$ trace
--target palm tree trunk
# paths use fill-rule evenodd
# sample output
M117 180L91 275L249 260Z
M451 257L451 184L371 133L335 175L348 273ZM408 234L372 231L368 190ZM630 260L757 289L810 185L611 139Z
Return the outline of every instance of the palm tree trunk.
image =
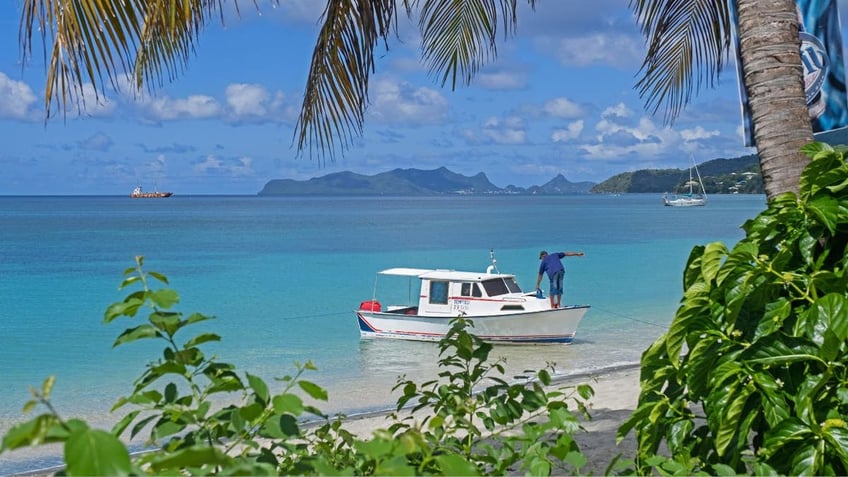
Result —
M779 194L787 191L798 192L800 176L809 159L799 151L801 146L813 140L812 128L806 103L800 54L799 21L794 0L736 0L738 12L738 27L744 85L746 85L754 128L754 133L767 199L771 200Z

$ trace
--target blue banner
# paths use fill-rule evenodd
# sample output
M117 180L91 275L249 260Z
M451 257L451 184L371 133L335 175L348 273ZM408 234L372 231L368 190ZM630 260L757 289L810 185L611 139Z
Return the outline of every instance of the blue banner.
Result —
M801 60L804 71L805 95L814 134L841 128L848 126L848 95L846 95L845 69L842 51L842 37L837 4L837 0L795 0L801 26L799 34L801 41ZM731 0L731 12L736 46L739 87L743 116L745 146L754 146L753 128L739 52L738 20L736 1Z

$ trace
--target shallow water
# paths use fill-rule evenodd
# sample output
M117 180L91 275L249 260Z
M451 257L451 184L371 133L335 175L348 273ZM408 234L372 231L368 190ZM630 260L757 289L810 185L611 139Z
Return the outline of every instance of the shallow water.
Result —
M565 303L591 304L572 346L497 346L493 355L505 357L512 373L555 362L559 374L590 373L610 366L637 363L640 355L671 320L682 293L682 271L692 246L718 240L731 244L744 236L739 225L765 208L764 196L714 196L707 208L663 208L659 194L611 196L376 198L175 197L159 200L130 200L124 197L0 197L0 375L6 391L0 399L0 433L24 419L20 411L29 394L47 375L57 375L54 399L63 416L79 416L106 425L115 420L107 411L119 396L126 395L147 361L156 359L161 347L142 342L112 349L114 338L133 322L102 323L104 309L127 294L117 290L124 269L133 266L133 255L145 255L146 270L163 272L182 297L177 310L215 315L217 319L200 327L223 335L223 341L207 348L222 359L269 380L294 372L293 362L312 360L320 370L307 377L327 388L331 399L321 409L351 413L386 408L396 400L389 391L400 374L419 380L435 376L436 343L360 339L353 309L372 295L375 271L391 267L449 268L483 271L489 264L489 249L494 249L500 271L514 274L525 291L535 284L539 251L581 250L586 256L566 258ZM39 450L0 455L0 475L55 462L55 456Z

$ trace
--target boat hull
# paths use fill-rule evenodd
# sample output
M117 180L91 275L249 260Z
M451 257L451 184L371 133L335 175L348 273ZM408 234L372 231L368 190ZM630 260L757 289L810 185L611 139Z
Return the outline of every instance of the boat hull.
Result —
M589 304L552 309L520 313L479 316L464 316L474 324L469 331L484 340L490 342L516 344L569 344L573 341L580 322L590 307ZM456 316L425 316L366 310L356 310L361 338L386 338L425 341L437 341L443 338L451 328L451 320Z
M698 197L693 198L682 198L670 199L668 198L664 199L664 205L668 206L677 207L683 207L702 206L706 205L706 199Z
M171 196L174 194L171 192L144 192L140 193L134 193L129 196L132 198L166 198Z

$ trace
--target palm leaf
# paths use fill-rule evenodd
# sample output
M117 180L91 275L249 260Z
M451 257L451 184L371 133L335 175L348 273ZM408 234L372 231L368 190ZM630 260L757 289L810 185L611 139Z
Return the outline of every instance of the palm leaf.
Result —
M517 0L428 0L423 3L419 20L419 27L422 35L423 47L423 59L431 73L441 73L441 85L443 86L450 80L451 88L455 90L458 78L464 84L469 84L482 65L495 58L497 51L496 45L498 19L502 21L505 37L515 32ZM535 0L529 0L529 4L534 8Z
M378 40L389 35L392 22L395 18L395 0L330 0L323 15L323 23L314 49L301 111L294 133L298 152L308 148L310 156L314 151L322 157L335 155L336 141L340 142L343 149L348 147L355 136L361 135L367 103L367 94L370 75L374 68L374 49Z
M19 40L25 60L32 56L33 30L39 31L44 48L47 76L45 92L45 110L49 119L55 107L64 114L74 105L80 112L85 106L83 92L86 84L91 84L99 102L106 78L116 90L121 77L132 71L136 74L136 85L141 87L143 77L150 83L173 79L186 62L200 31L214 12L222 12L221 2L212 0L23 0Z
M697 93L704 84L713 87L717 81L730 50L730 19L727 1L722 0L631 0L631 5L648 43L648 50L641 68L641 77L636 86L648 109L652 109L655 114L661 107L665 109L665 121L669 123L675 119L689 102L693 93Z

